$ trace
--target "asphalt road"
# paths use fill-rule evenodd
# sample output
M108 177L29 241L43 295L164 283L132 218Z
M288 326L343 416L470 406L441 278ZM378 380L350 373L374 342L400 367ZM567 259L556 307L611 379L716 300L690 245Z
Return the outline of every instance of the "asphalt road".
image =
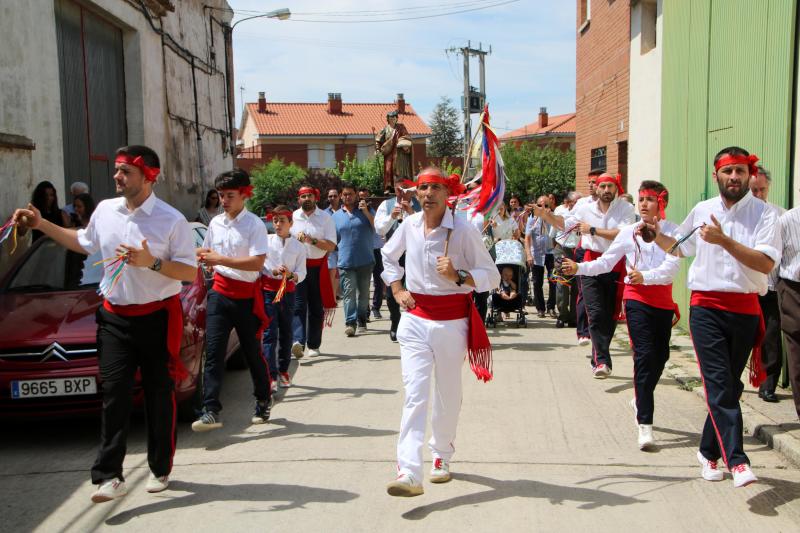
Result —
M748 438L745 446L761 483L735 490L729 476L719 484L702 481L694 455L706 410L701 400L664 377L656 393L655 434L660 446L653 452L638 451L633 415L628 403L632 395L630 356L617 348L614 375L605 382L591 379L586 349L575 347L573 330L555 330L551 320L534 319L525 330L501 327L493 335L496 379L488 384L478 383L464 367L465 392L451 484L425 484L425 495L409 499L391 498L384 487L395 476L394 455L402 398L398 345L388 341L388 320L372 321L368 335L345 339L340 309L333 329L325 332L321 356L294 364L295 384L274 407L271 424L250 427L251 391L247 371L227 372L223 394L225 427L213 433L193 434L187 424L181 426L170 489L154 496L143 491L148 472L142 418L134 417L125 468L130 492L122 501L92 505L88 471L96 451L98 426L95 420L45 422L5 425L0 440L0 531L269 531L576 531L800 531L800 471L759 442Z

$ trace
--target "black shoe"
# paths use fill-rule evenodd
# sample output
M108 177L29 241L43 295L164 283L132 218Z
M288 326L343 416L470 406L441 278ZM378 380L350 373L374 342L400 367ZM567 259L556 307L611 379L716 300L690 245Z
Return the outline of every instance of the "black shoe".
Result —
M779 398L777 396L774 392L766 391L759 391L758 395L763 401L771 403L775 403L779 402Z
M396 332L392 331L389 332L390 340L393 342L398 342Z
M269 420L271 412L271 408L274 402L272 396L266 401L256 401L254 413L251 419L251 424L261 424L265 423Z
M562 328L565 326L564 322L559 319L557 319L555 324L557 328Z

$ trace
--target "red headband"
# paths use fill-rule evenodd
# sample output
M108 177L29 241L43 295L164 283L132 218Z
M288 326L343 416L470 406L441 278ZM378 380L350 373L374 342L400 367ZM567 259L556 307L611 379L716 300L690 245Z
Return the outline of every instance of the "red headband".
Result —
M624 190L621 183L621 175L617 174L616 176L612 176L611 174L605 173L599 176L596 181L596 187L603 183L607 182L615 184L617 188L617 194L620 195L624 194Z
M438 174L429 173L418 175L416 182L407 180L403 180L403 186L407 188L412 187L416 187L422 184L429 183L437 183L445 185L447 187L449 194L453 196L462 194L465 190L465 186L461 182L461 177L457 174L451 174L448 178Z
M269 216L269 220L273 219L276 216L286 216L291 222L293 214L292 211L288 210L282 210L280 211L272 211Z
M315 197L316 201L319 201L320 197L320 193L319 189L310 187L301 187L298 191L298 197L307 194L313 194Z
M227 188L225 189L218 189L222 191L227 190L236 190L242 194L245 198L249 198L253 196L253 185L247 185L247 186Z
M752 154L748 156L726 154L719 159L715 164L715 171L719 171L724 166L739 164L747 165L751 176L756 176L758 172L756 163L760 160L757 156Z
M666 197L668 193L666 189L659 193L654 190L650 189L643 189L639 191L639 197L646 196L651 196L657 198L658 208L658 215L660 220L665 220Z
M115 163L122 163L134 166L140 169L147 181L151 183L156 181L158 176L160 173L160 169L156 167L148 167L141 156L131 157L130 155L124 154L116 155Z

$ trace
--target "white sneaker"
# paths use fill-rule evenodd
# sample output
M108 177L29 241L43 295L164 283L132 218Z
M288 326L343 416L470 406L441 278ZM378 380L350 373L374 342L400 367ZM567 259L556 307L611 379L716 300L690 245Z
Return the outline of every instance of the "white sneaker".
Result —
M304 348L302 344L298 342L294 342L291 349L291 354L297 359L301 359L304 355Z
M116 478L102 482L96 491L91 495L91 501L95 503L101 503L124 497L127 493L127 489L124 481Z
M317 349L313 349L309 348L307 351L308 356L311 357L316 357L320 355L322 353Z
M730 468L733 476L733 483L735 488L743 487L748 485L757 481L757 477L755 476L747 463L743 463Z
M603 364L598 364L593 370L593 377L596 379L604 379L608 377L611 373L611 369L607 365Z
M156 477L152 472L146 484L146 491L149 493L157 493L163 491L167 489L169 485L169 476Z
M591 340L587 337L579 337L577 341L577 345L580 346L585 346L590 344Z
M410 497L420 495L424 493L422 485L418 482L409 474L399 474L397 479L387 485L387 493L393 496Z
M723 472L717 468L717 461L713 461L706 459L698 450L697 454L697 458L702 466L702 470L701 474L703 478L708 481L721 481L723 478Z
M652 429L652 425L646 424L638 424L638 444L640 450L644 450L648 449L654 445L655 443Z
M449 463L440 458L435 458L430 474L430 482L435 483L444 483L451 480L451 475L449 469Z

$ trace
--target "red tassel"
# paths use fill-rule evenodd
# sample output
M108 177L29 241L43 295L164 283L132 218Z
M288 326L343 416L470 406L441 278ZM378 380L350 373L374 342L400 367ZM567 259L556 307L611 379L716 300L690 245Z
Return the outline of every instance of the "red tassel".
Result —
M766 371L763 365L761 345L759 344L753 349L749 366L749 381L752 386L758 388L766 379Z
M332 327L335 313L336 309L335 307L331 308L324 308L323 323L323 327Z
M491 347L474 350L469 350L468 354L471 369L478 379L484 382L488 382L493 378L492 365L492 352Z

